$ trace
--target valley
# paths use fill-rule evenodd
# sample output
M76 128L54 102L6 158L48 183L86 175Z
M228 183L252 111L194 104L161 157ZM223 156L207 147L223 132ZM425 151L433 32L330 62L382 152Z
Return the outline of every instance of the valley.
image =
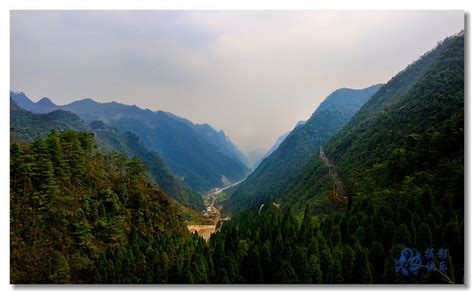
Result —
M464 32L445 39L386 82L359 89L340 88L332 91L313 111L310 117L282 136L253 171L249 169L247 160L226 134L205 123L197 124L168 112L150 110L114 102L102 103L87 98L64 105L57 105L47 98L34 103L22 92L10 92L10 282L14 284L102 284L230 284L387 284L418 283L423 284L464 283L464 212L464 142ZM445 272L421 270L407 275L393 264L407 264L404 248L425 252L434 249L450 252L422 260L444 265Z
M207 194L203 197L204 204L206 208L202 213L203 218L204 216L204 221L197 224L193 223L187 225L188 230L192 233L197 232L199 236L203 237L204 240L209 240L210 236L217 231L219 231L224 221L230 220L230 217L222 217L221 214L222 206L218 203L222 201L225 196L224 191L239 184L245 180L244 179L221 188L216 188L211 192Z

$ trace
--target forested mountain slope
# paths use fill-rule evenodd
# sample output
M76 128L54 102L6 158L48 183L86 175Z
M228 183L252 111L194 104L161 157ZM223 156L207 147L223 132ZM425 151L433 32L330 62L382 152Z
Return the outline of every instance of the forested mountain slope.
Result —
M187 207L200 210L204 207L200 193L194 192L177 178L158 153L149 151L143 144L136 135L130 132L122 132L114 129L101 122L96 121L87 126L77 115L67 111L57 110L44 114L38 114L32 113L17 106L15 102L11 101L10 117L11 131L11 135L15 141L26 143L30 142L37 137L43 137L49 134L52 129L61 130L71 129L78 131L87 131L95 133L94 139L100 150L106 152L117 151L126 155L130 158L137 156L145 165L148 171L156 183L160 186L163 191L181 204Z
M281 144L292 131L306 122L304 121L298 121L293 130L286 132L279 137L278 138L272 146L265 154L261 160L271 155Z
M271 195L223 224L219 233L213 234L208 242L186 232L185 223L168 197L145 176L143 166L136 158L129 160L115 152L103 153L95 149L92 134L72 131L53 131L45 138L36 138L30 143L13 143L10 147L10 275L12 283L344 283L356 284L377 283L403 284L410 283L464 283L464 33L445 40L397 75L375 93L345 127L324 145L324 151L347 189L348 203L341 203L336 195L331 177L317 150L300 172L286 193L275 203ZM28 113L27 117L16 121L38 121L38 125L45 126L40 118ZM108 132L106 124L95 122L90 127ZM408 248L414 252L404 260L401 253ZM127 146L121 144L122 152L127 152ZM318 114L325 114L329 107Z
M162 188L165 193L186 207L198 210L204 209L204 206L201 194L192 190L183 183L178 177L174 175L172 171L160 155L156 152L151 151L146 147L138 136L131 132L127 131L123 132L107 126L101 122L95 121L88 125L96 136L99 148L103 151L108 152L115 150L126 155L130 158L136 156L141 160L156 183Z
M285 139L274 152L264 159L251 175L231 193L230 200L226 207L230 207L234 210L244 208L253 203L259 203L271 194L276 198L282 197L288 187L296 177L299 171L315 152L343 127L347 124L352 116L369 98L373 94L379 89L381 85L376 85L363 89L357 90L344 88L335 91L325 99L308 120L302 125L296 127Z
M405 156L399 152L406 152L405 148L413 148L421 137L430 132L439 132L443 126L454 120L463 122L464 100L464 36L460 35L447 39L397 75L378 91L360 110L353 118L350 123L331 139L325 147L326 154L336 163L339 172L343 177L350 191L361 177L366 177L369 170L375 171L375 175L381 175L383 163L394 156ZM299 182L293 188L291 196L314 194L321 188L307 177L311 174L312 179L318 179L320 174L314 172L317 166L322 166L319 154L315 154L301 174ZM441 147L426 144L426 156L434 153L436 149ZM450 151L437 155L442 156L459 155ZM308 182L308 186L304 186L304 182Z
M206 124L194 124L188 120L167 112L149 110L114 102L108 103L99 103L91 99L78 100L66 105L60 106L48 104L49 108L42 104L32 102L23 92L11 92L12 98L26 109L36 113L43 113L57 109L68 110L78 115L86 122L102 121L110 126L125 131L131 131L140 137L149 150L158 152L172 169L189 187L201 192L206 192L215 187L221 187L230 182L235 182L246 176L249 171L245 158L240 151L225 134L223 131L217 131Z
M33 139L38 136L44 136L48 135L51 129L61 130L72 129L80 131L85 131L87 128L81 119L75 115L67 111L59 110L53 111L47 114L35 114L20 107L11 98L10 103L10 119L11 137L14 139L25 142L31 141Z
M11 232L10 237L11 283L118 283L179 281L179 265L178 260L185 257L179 253L180 244L189 243L192 249L191 239L183 220L176 212L176 207L164 193L146 179L144 172L145 168L136 158L129 160L115 152L103 154L94 149L92 133L80 133L70 130L60 132L54 130L45 138L38 137L30 144L12 144L10 158L10 206ZM170 263L167 256L175 256ZM168 276L168 267L172 273Z
M16 105L25 110L38 114L45 114L58 109L60 108L50 101L49 98L43 98L36 103L32 101L22 92L10 91L10 97L16 104Z
M334 193L334 187L327 168L316 153L303 169L295 183L282 201L285 206L295 206L301 210L306 205L311 205L314 213L327 215L342 235L353 236L370 251L376 250L386 263L374 261L372 272L374 279L378 273L385 271L385 281L396 282L400 280L394 273L392 260L398 258L403 247L410 247L422 252L428 248L448 248L451 260L449 271L451 279L461 284L464 280L464 117L464 33L445 40L397 75L378 91L354 117L348 125L329 141L325 148L327 156L332 159L346 187L349 200L346 211ZM434 272L427 281L436 280Z
M111 125L121 129L129 130L137 134L144 142L148 146L154 150L158 150L176 174L182 178L184 182L194 189L202 192L206 192L213 188L225 186L229 182L235 182L243 178L249 170L244 163L237 159L232 154L224 153L225 149L215 143L210 141L208 136L202 136L202 133L190 126L188 122L184 121L176 120L166 113L158 112L153 114L150 123L144 121L138 117L123 117L115 121L111 122Z

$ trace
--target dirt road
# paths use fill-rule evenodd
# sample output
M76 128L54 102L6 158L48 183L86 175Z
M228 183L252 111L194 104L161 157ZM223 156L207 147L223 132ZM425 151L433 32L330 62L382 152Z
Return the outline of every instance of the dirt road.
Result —
M236 185L244 180L237 182L220 189L217 189L212 192L205 195L203 199L206 209L202 214L209 220L204 224L191 224L187 226L188 230L193 233L196 232L206 240L209 240L211 234L220 229L219 222L226 220L221 218L221 214L220 209L216 204L216 202L218 195L227 189Z
M320 150L320 157L324 164L329 168L329 172L336 188L336 195L339 201L344 202L342 203L347 203L346 189L337 172L336 168L326 155L321 145Z

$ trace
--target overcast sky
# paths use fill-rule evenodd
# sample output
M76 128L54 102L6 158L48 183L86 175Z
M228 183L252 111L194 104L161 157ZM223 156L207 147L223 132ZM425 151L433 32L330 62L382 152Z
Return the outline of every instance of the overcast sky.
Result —
M154 11L12 11L11 16L11 89L25 92L33 101L48 96L57 104L65 104L78 99L89 97L101 102L115 101L151 109L169 111L198 123L206 122L218 129L223 129L246 154L258 148L268 149L281 134L293 128L297 121L307 119L323 99L334 90L342 87L361 88L386 81L446 37L462 30L464 26L464 12L432 11L353 12L349 11Z

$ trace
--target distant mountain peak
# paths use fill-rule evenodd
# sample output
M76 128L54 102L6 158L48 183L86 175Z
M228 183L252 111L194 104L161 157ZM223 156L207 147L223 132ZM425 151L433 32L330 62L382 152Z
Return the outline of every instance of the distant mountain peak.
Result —
M10 94L21 95L25 95L25 93L21 91L12 90L11 89Z
M36 103L36 104L41 105L47 107L52 107L57 106L47 97L43 97L43 98Z
M345 88L337 90L327 96L306 122L299 121L292 130L281 135L252 173L230 194L229 206L231 210L237 210L243 205L264 199L268 195L284 195L285 191L297 177L301 168L309 161L312 156L318 152L320 146L326 144L330 138L346 125L362 105L379 89L381 85L375 85L364 89L353 89Z
M306 123L306 121L304 120L300 120L300 122L299 120L295 126L295 128L300 126Z
M97 103L96 101L91 98L86 98L76 101L79 102L84 102L93 103Z
M17 102L19 101L17 100L31 103L33 103L26 95L24 92L18 91L10 91L10 95L12 99L13 98Z
M116 102L99 102L90 98L75 101L65 105L51 107L51 103L47 100L36 103L29 101L25 95L16 95L13 93L9 94L18 106L35 113L48 113L53 110L60 109L71 112L77 115L86 123L93 123L89 127L95 130L103 130L107 129L104 124L121 131L130 131L136 133L149 149L160 153L164 160L179 177L185 177L185 183L200 192L206 192L215 187L223 186L220 175L224 175L230 181L235 182L245 177L249 170L244 156L239 150L222 131L218 131L208 124L199 125L171 113L162 111L154 111Z

